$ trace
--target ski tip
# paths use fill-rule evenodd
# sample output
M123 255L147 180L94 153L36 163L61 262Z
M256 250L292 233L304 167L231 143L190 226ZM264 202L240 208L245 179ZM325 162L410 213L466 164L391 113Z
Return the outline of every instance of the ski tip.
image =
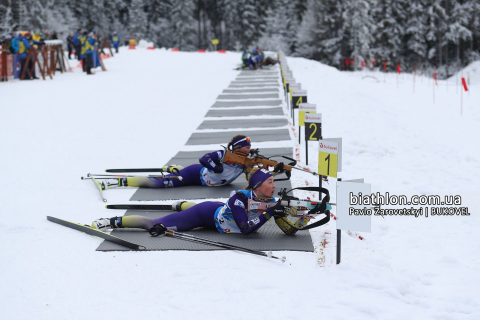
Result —
M108 205L105 205L105 208L108 209Z

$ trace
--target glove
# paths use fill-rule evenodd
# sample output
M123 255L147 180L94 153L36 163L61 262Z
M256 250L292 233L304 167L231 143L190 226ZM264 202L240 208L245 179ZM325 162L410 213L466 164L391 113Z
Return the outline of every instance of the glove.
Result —
M276 218L279 218L287 216L287 215L285 212L285 207L280 204L280 201L278 201L273 207L267 208L265 212L266 212L265 217L268 219L272 216Z
M284 167L284 163L282 162L280 162L276 165L275 166L273 172L277 173L281 173L285 171Z
M221 164L215 163L207 153L207 155L200 159L200 163L205 167L212 170L216 173L222 173L223 171L223 165Z

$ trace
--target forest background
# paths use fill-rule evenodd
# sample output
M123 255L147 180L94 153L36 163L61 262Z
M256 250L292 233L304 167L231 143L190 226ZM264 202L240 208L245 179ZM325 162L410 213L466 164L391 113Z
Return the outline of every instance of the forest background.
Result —
M131 36L153 42L156 47L177 48L183 51L195 51L199 49L212 49L211 39L220 39L217 49L234 50L238 51L258 44L264 50L282 49L287 55L314 59L342 70L360 69L363 65L383 69L383 61L388 69L395 70L397 65L401 65L403 71L435 69L440 78L452 75L458 70L473 61L480 59L480 0L242 0L0 0L0 35L18 31L56 31L60 39L65 40L68 34L80 28L89 31L97 30L101 36L109 37L116 31L124 41Z

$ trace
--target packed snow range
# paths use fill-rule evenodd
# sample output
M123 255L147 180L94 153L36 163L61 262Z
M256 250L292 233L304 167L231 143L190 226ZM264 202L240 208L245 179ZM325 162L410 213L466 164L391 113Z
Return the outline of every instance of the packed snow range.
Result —
M105 61L108 70L87 78L79 69L46 81L0 83L0 168L2 177L0 239L5 244L0 254L2 319L80 319L97 318L105 314L118 319L133 319L141 315L181 318L245 318L308 319L320 316L330 319L417 318L475 319L480 317L478 294L479 248L478 226L480 158L476 140L480 135L479 84L472 79L469 93L463 93L463 115L460 115L460 91L450 82L439 81L433 102L433 84L430 78L416 78L414 94L411 74L399 75L389 74L383 83L383 73L343 73L314 61L298 58L287 58L291 70L323 117L322 129L324 137L343 137L343 178L365 178L375 192L402 195L461 195L463 205L469 208L470 216L405 217L401 216L372 216L372 234L362 234L364 240L344 235L342 239L342 264L335 265L335 221L311 231L316 249L315 253L275 252L279 256L287 255L288 264L232 251L194 252L175 251L159 252L96 252L100 239L46 221L47 214L86 224L97 218L110 216L92 185L79 178L86 173L117 167L160 167L180 150L205 150L201 147L184 145L217 97L239 72L233 70L240 61L240 53L190 53L140 49L124 51ZM106 190L109 203L126 203L136 189ZM311 175L294 172L292 182L296 187L317 181ZM309 164L315 169L314 146L311 142ZM327 187L335 196L335 179L330 178ZM298 138L292 134L292 148Z

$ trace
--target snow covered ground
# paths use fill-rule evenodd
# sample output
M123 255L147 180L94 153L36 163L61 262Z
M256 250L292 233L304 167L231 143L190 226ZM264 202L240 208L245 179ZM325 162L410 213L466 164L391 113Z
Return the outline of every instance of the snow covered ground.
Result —
M323 137L343 137L343 170L339 176L345 179L363 178L372 185L372 192L413 195L461 195L462 205L469 208L470 216L422 217L372 217L372 234L362 234L364 240L342 234L342 264L335 265L335 222L312 231L316 253L276 252L287 257L287 264L237 252L95 252L101 240L46 221L47 214L83 223L116 214L106 210L92 184L79 178L89 172L100 172L109 167L154 167L162 165L180 150L192 150L184 145L217 97L239 73L234 70L240 60L239 54L191 53L139 49L125 50L104 62L109 71L86 77L78 68L72 73L54 76L54 80L0 83L0 176L1 180L0 261L0 319L94 319L108 317L119 319L154 318L193 319L315 319L480 319L480 300L476 291L480 285L478 216L480 188L477 181L480 176L480 81L473 78L469 93L463 93L463 115L460 115L460 90L440 80L433 100L433 82L426 78L416 78L414 94L412 75L397 76L369 73L343 73L314 61L289 57L288 62L295 78L308 92L308 98L323 115ZM127 203L135 188L106 191L109 203ZM297 186L316 181L312 176L295 171L293 181ZM310 144L310 165L315 168L314 143ZM328 188L335 194L335 179L330 178ZM292 148L296 140L292 130Z

